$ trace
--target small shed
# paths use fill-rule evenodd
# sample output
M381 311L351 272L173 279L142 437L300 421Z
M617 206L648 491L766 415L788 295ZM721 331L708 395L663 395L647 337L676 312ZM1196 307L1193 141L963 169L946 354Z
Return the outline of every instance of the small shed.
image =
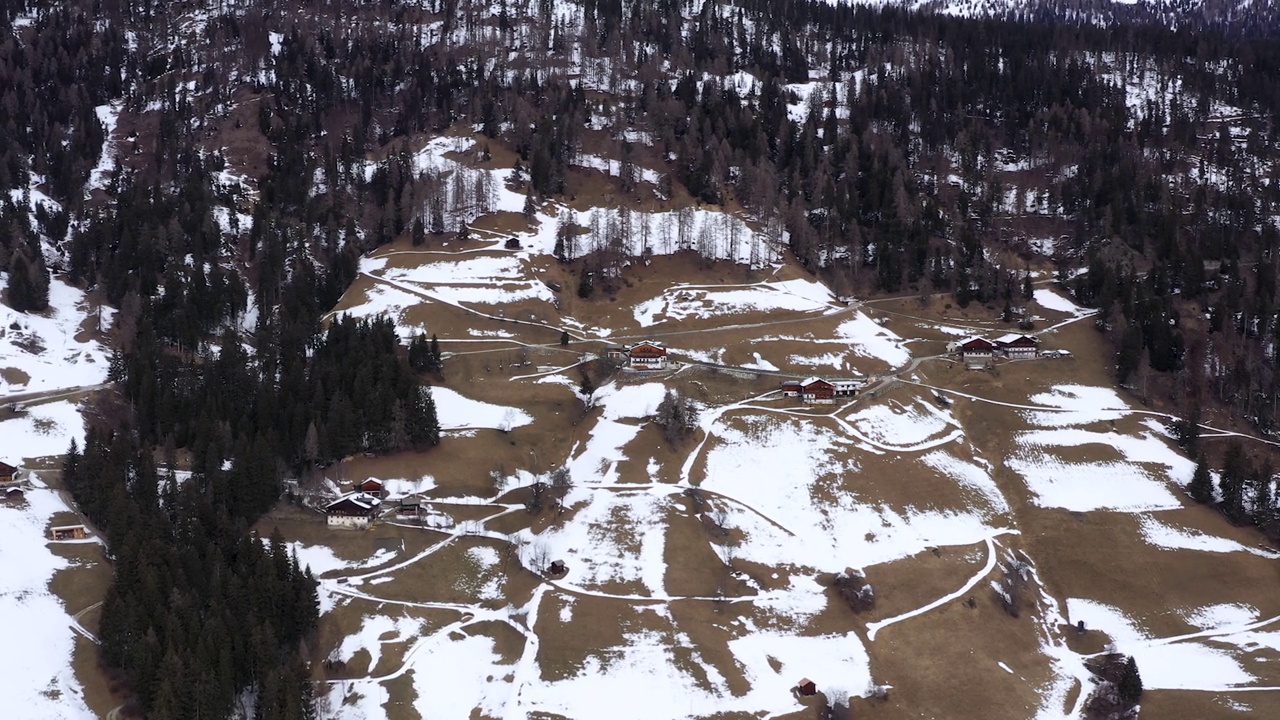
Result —
M820 378L809 378L802 382L802 400L809 403L820 404L833 404L836 392L834 384Z
M563 560L556 560L551 562L547 569L548 574L555 576L561 576L567 573L567 567Z
M83 539L87 537L87 529L82 525L69 525L65 526L50 527L50 535L53 540L70 540Z
M23 502L25 498L24 488L15 485L0 490L0 502L4 502L16 504Z
M812 696L816 694L817 690L815 682L808 678L802 678L796 686L796 691L803 696Z
M802 392L802 386L800 381L794 380L780 382L780 389L783 396L788 397L799 397Z

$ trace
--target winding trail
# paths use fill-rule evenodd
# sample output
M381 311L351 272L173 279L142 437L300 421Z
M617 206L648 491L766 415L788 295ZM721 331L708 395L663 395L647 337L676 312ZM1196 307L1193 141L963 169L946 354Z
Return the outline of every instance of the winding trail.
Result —
M996 564L996 548L993 538L1003 534L1018 534L1018 531L1006 529L986 538L985 542L987 547L987 561L983 568L973 575L961 588L926 605L905 613L883 620L867 624L868 640L873 641L880 630L893 625L928 612L947 603L957 599L969 591L991 573Z

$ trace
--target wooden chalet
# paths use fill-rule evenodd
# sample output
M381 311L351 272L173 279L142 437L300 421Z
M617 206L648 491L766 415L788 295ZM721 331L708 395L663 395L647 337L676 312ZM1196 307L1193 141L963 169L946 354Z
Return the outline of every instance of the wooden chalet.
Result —
M807 379L801 382L801 398L805 403L824 404L833 404L836 393L835 385L829 381L816 377Z
M0 484L14 482L18 468L2 461L0 461Z
M384 497L384 484L382 480L375 478L370 478L357 483L353 487L354 492L367 494L380 499Z
M378 513L381 503L380 499L366 493L357 492L343 496L327 505L324 509L329 527L367 528Z
M668 356L667 348L650 341L644 341L631 346L628 350L629 366L636 370L661 370L666 368Z
M1032 358L1037 357L1038 351L1039 339L1034 336L1021 334L1008 334L994 340L995 347L1007 357L1019 359Z
M992 363L996 346L990 341L980 337L974 337L959 343L958 350L967 369L979 369L989 367Z

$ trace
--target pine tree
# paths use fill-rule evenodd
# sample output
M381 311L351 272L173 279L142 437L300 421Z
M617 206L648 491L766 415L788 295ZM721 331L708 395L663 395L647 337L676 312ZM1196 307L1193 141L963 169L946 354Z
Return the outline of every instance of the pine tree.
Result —
M1118 690L1121 700L1126 704L1130 706L1136 705L1140 700L1143 693L1143 684L1134 658L1130 656L1127 660L1118 684Z
M1206 456L1202 452L1198 457L1196 467L1192 478L1188 486L1188 492L1195 501L1202 504L1209 504L1213 502L1214 492L1211 475Z
M1219 488L1221 493L1223 510L1232 523L1242 523L1246 518L1244 503L1245 485L1250 474L1249 462L1239 442L1233 442L1226 451L1219 479Z

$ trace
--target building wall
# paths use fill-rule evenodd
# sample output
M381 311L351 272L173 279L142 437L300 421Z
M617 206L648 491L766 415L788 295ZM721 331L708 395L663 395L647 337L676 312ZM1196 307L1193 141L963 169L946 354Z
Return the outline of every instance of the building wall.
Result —
M371 522L367 516L357 516L327 515L327 524L332 527L361 528L367 528Z

